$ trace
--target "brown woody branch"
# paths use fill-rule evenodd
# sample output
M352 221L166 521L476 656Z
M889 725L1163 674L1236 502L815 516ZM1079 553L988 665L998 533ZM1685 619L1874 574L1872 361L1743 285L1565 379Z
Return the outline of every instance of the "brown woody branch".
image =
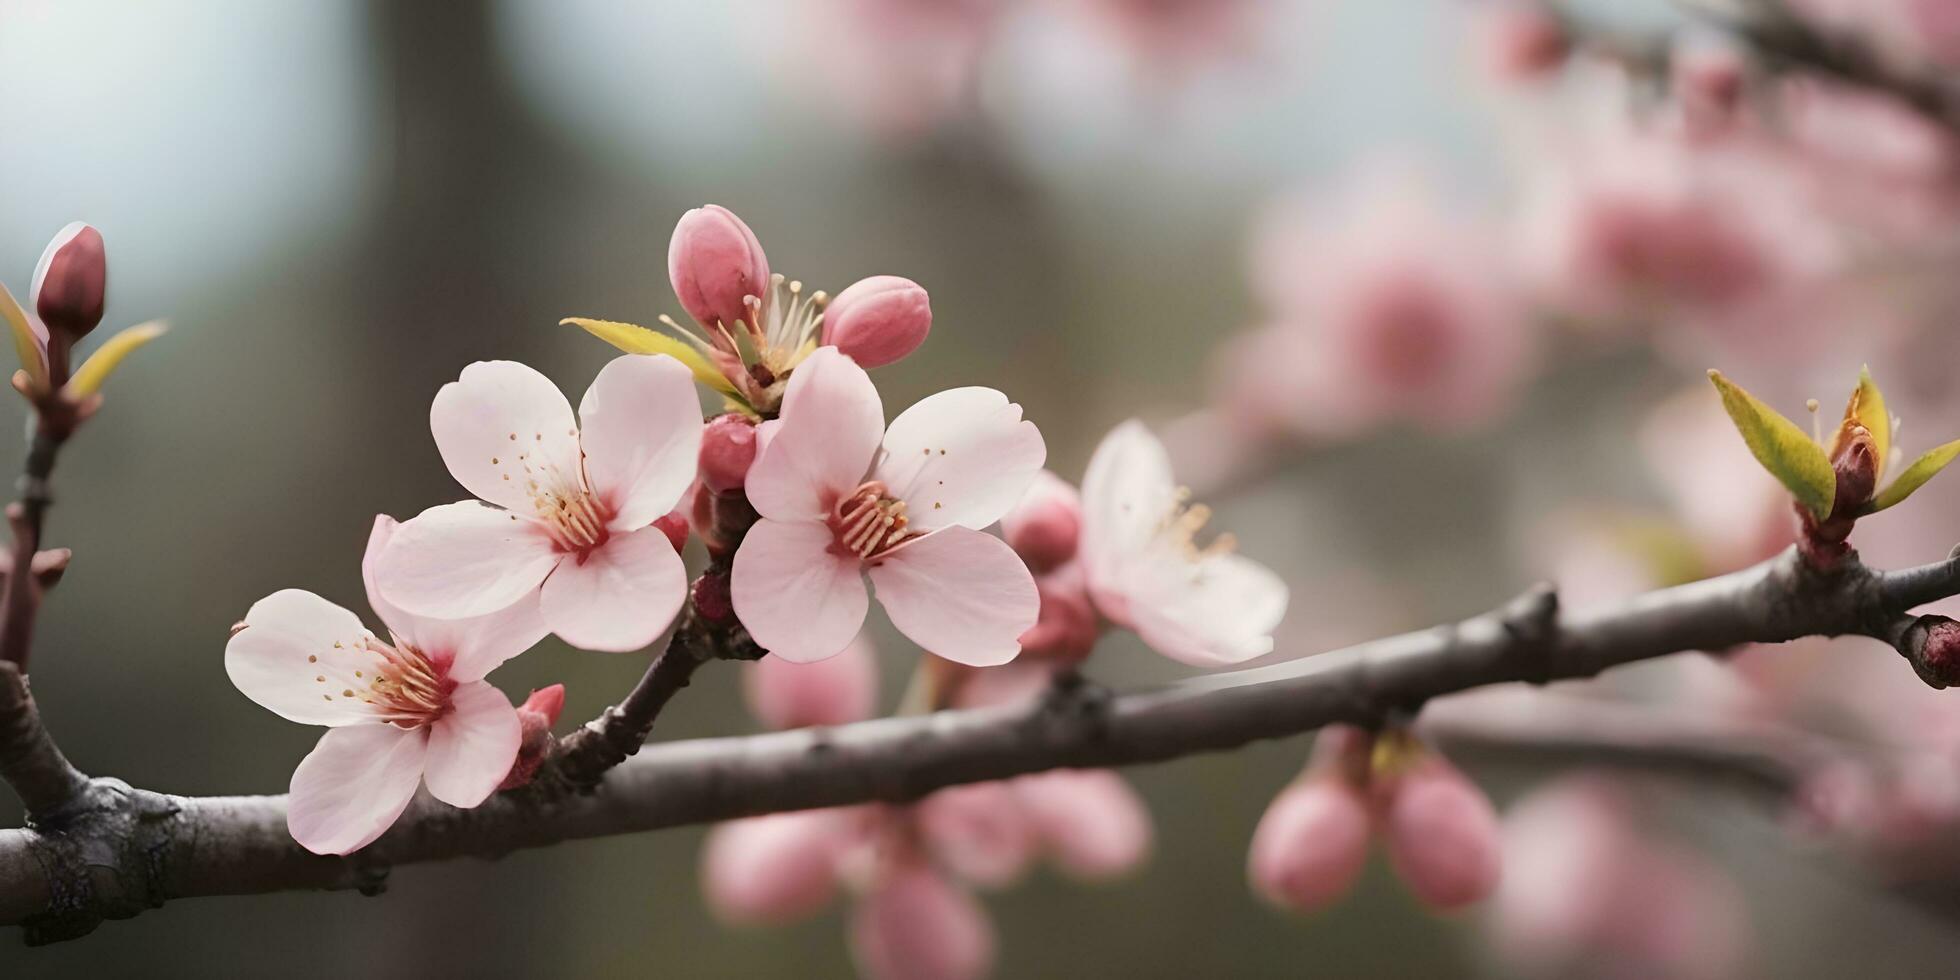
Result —
M296 846L286 832L283 797L166 797L98 778L60 825L0 832L0 923L25 925L29 942L57 941L174 898L306 889L376 889L391 866L461 857L493 858L517 849L784 810L917 798L943 787L1059 768L1150 763L1309 731L1331 723L1376 725L1438 696L1487 685L1590 677L1612 666L1676 653L1823 635L1857 634L1899 640L1902 655L1917 660L1911 607L1960 592L1960 558L1901 572L1871 572L1852 559L1829 575L1810 570L1790 552L1743 571L1594 608L1562 612L1549 588L1535 589L1502 609L1438 628L1395 636L1290 663L1193 679L1164 689L1110 697L1087 685L1034 704L888 718L835 728L657 744L606 773L593 793L565 793L543 784L500 795L475 810L459 811L423 799L377 843L349 858L318 857Z

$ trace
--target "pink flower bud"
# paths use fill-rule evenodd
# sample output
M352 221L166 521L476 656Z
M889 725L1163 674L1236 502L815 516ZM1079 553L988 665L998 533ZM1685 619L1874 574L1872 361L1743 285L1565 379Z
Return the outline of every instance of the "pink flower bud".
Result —
M875 659L868 644L861 638L852 642L840 655L810 663L795 663L770 655L744 667L744 690L751 712L765 724L778 729L844 724L870 717L875 706L877 676Z
M1920 651L1913 664L1920 677L1929 685L1937 689L1960 685L1960 622L1944 616L1928 615L1921 617L1908 634L1908 641L1913 634L1922 634L1924 638Z
M868 369L894 363L914 351L926 338L932 322L928 293L913 281L897 276L872 276L847 287L830 301L824 312L822 343L834 346Z
M1389 790L1382 831L1391 864L1420 901L1438 910L1453 910L1484 899L1497 887L1501 871L1499 827L1494 809L1486 795L1455 768L1433 756L1397 777Z
M1067 874L1085 880L1102 880L1119 876L1136 868L1148 858L1154 836L1151 818L1141 799L1124 779L1110 770L1054 770L1013 780L1012 785L1053 861Z
M718 918L735 924L782 924L803 918L821 909L836 893L839 853L850 842L846 811L818 810L767 815L719 824L710 831L703 849L701 880L707 903Z
M749 468L757 456L757 434L755 424L740 414L733 412L714 417L704 428L699 459L700 477L704 484L714 493L727 493L743 489Z
M872 980L975 980L990 973L995 953L994 933L980 906L969 896L922 863L905 863L891 869L858 906L852 918L851 935L854 958L861 973Z
M1079 563L1071 563L1035 578L1040 603L1037 623L1019 638L1024 656L1047 661L1077 662L1087 657L1093 650L1101 634L1102 624L1089 593L1084 573Z
M669 249L669 268L671 284L683 308L696 320L710 327L718 323L731 327L738 321L751 321L744 297L766 297L770 281L769 265L758 239L745 223L731 212L714 204L688 211L676 225Z
M516 709L521 734L519 752L509 772L498 788L504 790L516 788L529 783L552 750L554 741L551 730L561 715L564 703L564 688L561 683L532 691L524 703Z
M1507 82L1525 82L1539 79L1562 66L1571 51L1571 40L1565 28L1554 15L1535 3L1504 2L1491 6L1483 25L1482 57L1486 70L1496 79Z
M1001 519L1003 538L1037 575L1050 571L1071 560L1077 551L1081 520L1080 493L1069 483L1047 470L1041 470L1019 503Z
M685 548L689 533L689 522L685 513L678 509L654 521L653 525L666 535L677 553Z
M73 342L88 334L102 319L106 286L106 259L102 235L91 226L77 222L69 225L54 237L40 259L33 277L29 302L49 330Z
M914 807L918 825L937 861L966 881L982 888L1000 888L1016 881L1033 861L1039 843L1030 820L1007 783L989 782L950 787L928 796Z
M1253 888L1264 898L1279 906L1300 911L1316 911L1348 893L1365 866L1371 834L1369 809L1358 788L1335 773L1317 773L1287 787L1273 800L1255 831L1248 858L1248 875Z

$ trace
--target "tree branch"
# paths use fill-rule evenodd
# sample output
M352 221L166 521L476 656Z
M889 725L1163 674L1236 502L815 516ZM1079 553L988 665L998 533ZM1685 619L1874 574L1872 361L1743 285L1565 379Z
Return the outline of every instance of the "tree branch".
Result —
M1087 685L1032 704L888 718L840 727L659 744L607 772L594 793L568 794L538 785L499 795L475 810L459 811L423 798L379 841L351 857L319 857L300 849L286 832L283 797L166 797L98 778L63 827L0 832L0 924L23 924L30 942L54 941L175 898L306 889L377 889L392 865L465 857L493 858L517 849L791 809L915 799L941 788L1065 767L1117 766L1161 761L1309 731L1334 722L1372 726L1437 696L1486 685L1589 677L1612 666L1673 653L1816 635L1899 636L1912 659L1908 605L1960 593L1960 559L1894 573L1870 572L1852 559L1830 575L1811 571L1790 551L1768 562L1722 577L1651 593L1620 603L1562 614L1550 589L1536 589L1502 609L1449 625L1383 639L1295 662L1198 678L1165 689L1110 697Z

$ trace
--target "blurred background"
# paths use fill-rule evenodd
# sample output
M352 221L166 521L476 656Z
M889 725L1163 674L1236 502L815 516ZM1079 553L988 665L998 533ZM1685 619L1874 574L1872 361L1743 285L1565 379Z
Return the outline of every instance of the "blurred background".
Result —
M673 221L708 201L734 209L757 231L776 270L832 291L868 274L903 274L931 290L937 325L922 352L877 376L889 407L959 384L1001 387L1042 427L1055 471L1073 480L1110 426L1137 416L1164 430L1223 527L1294 588L1275 660L1479 612L1543 577L1583 577L1602 594L1730 564L1716 540L1748 520L1753 474L1700 376L1716 365L1793 416L1815 395L1829 414L1868 361L1918 449L1960 434L1951 382L1951 148L1917 118L1803 115L1843 93L1788 94L1747 65L1709 81L1668 43L1582 63L1576 42L1517 11L1453 0L1157 3L1086 0L698 4L573 1L432 4L0 0L0 279L22 297L43 244L71 219L100 228L112 262L108 328L165 316L175 329L117 373L103 414L63 456L48 538L77 556L45 611L32 675L45 718L81 768L185 795L279 792L318 733L274 718L233 690L221 667L227 628L269 590L299 586L363 610L358 561L371 520L459 498L427 434L428 399L471 360L518 358L579 393L613 351L558 319L578 315L645 322L677 308L663 270ZM730 929L704 909L696 876L700 827L395 872L384 897L316 893L184 901L52 949L0 942L0 976L851 976L842 908L788 929ZM1347 902L1304 918L1267 907L1246 885L1246 845L1264 808L1307 759L1304 738L1129 772L1157 821L1152 861L1124 881L1085 887L1044 872L985 900L999 937L998 976L1499 976L1524 972L1494 907L1445 917L1423 910L1377 862ZM1721 928L1642 976L1935 976L1960 956L1950 902L1791 829L1788 812L1720 786L1653 780L1639 785L1641 827L1691 853L1715 887ZM496 675L509 693L563 681L569 719L589 718L630 688L645 659L574 651L552 640ZM1960 479L1948 478L1858 539L1875 565L1931 561L1960 539ZM734 668L711 665L659 724L659 739L752 732ZM1087 672L1120 689L1188 674L1123 633L1109 636ZM1497 751L1456 759L1503 806L1563 774ZM1581 7L1604 38L1657 39L1680 23L1659 0ZM1837 677L1907 673L1889 649L1850 641L1817 652ZM874 615L889 708L916 655ZM1832 705L1833 725L1938 709L1913 689L1871 711ZM1800 677L1761 681L1791 718L1820 716ZM1622 530L1663 526L1676 561L1661 575ZM1770 132L1740 121L1765 91L1791 100ZM1554 972L1607 976L1631 961L1579 957ZM1953 806L1951 758L1926 793ZM19 425L0 426L0 458L24 451Z

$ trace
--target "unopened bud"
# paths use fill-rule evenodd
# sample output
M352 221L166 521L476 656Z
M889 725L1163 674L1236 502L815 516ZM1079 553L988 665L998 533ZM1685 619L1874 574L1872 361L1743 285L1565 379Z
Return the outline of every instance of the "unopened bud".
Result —
M850 285L829 302L823 317L823 343L837 348L867 369L894 363L918 348L930 331L931 313L928 292L911 280L895 276L874 276Z
M1086 579L1079 565L1071 565L1036 577L1040 605L1036 624L1020 637L1023 655L1037 659L1070 663L1082 661L1092 652L1101 633L1101 622L1086 588Z
M711 568L695 580L691 588L691 599L695 612L703 619L711 624L724 625L734 620L729 578L726 572Z
M518 754L499 789L508 790L528 784L551 752L554 740L550 732L562 713L564 702L564 688L562 683L533 691L516 711L520 726L520 745Z
M689 523L686 514L678 509L658 519L652 525L666 535L677 553L683 550L689 535Z
M758 238L741 219L723 207L709 205L688 211L676 225L668 254L671 285L684 309L696 320L710 327L718 323L731 327L738 321L751 320L744 297L767 297L771 272Z
M747 473L757 456L756 425L738 413L727 413L710 420L703 433L699 461L700 476L708 489L716 493L727 493L743 489Z
M845 724L870 717L876 704L877 664L868 645L861 639L853 641L840 655L809 663L794 663L769 655L743 668L743 688L749 708L757 718L774 729L786 729Z
M77 222L69 225L54 237L40 259L32 281L30 301L42 322L52 333L63 336L71 343L88 334L102 319L106 289L106 258L102 235L91 226Z
M1050 471L1041 470L1021 500L1001 520L1004 539L1034 573L1040 574L1050 571L1073 559L1077 550L1081 524L1081 504L1079 492L1071 485Z
M1917 673L1925 683L1937 690L1960 684L1960 622L1944 616L1927 615L1920 617L1907 632L1902 644Z
M1383 837L1391 865L1418 899L1436 910L1454 910L1484 899L1497 887L1501 871L1499 827L1495 811L1486 794L1440 757L1431 756L1394 778L1383 815Z
M1276 905L1302 912L1315 911L1342 897L1351 889L1366 864L1371 834L1369 809L1360 789L1334 772L1316 772L1283 789L1263 815L1255 831L1248 856L1248 878L1257 894Z

